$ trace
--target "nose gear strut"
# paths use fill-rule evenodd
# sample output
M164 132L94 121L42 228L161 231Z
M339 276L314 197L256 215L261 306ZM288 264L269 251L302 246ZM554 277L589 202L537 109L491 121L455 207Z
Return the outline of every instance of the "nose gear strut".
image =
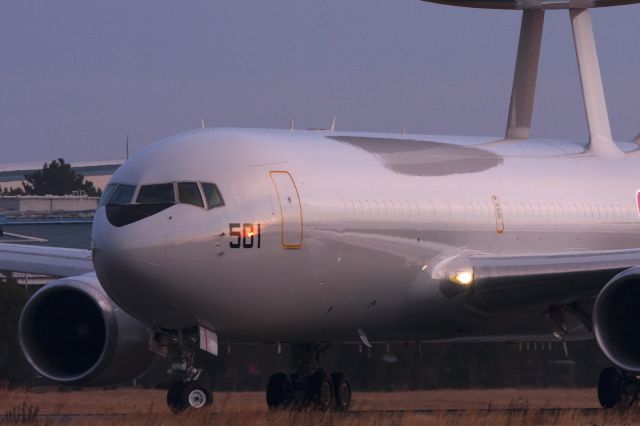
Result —
M199 349L197 329L195 331L189 330L168 331L162 330L156 331L152 337L150 344L152 350L166 357L172 357L171 367L167 372L174 380L167 392L167 403L172 413L179 414L189 409L201 409L213 403L213 394L205 382L200 380L203 370L195 367L195 352Z

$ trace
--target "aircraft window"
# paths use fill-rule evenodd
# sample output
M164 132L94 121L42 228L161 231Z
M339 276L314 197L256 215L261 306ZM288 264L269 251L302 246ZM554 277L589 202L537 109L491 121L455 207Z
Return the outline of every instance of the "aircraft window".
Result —
M526 213L526 207L524 203L520 203L519 206L520 215L524 218L526 218L527 214Z
M117 186L116 184L109 184L105 190L100 200L98 205L99 207L104 205L111 197Z
M537 209L537 213L541 218L543 215L543 213L542 208L540 204L536 202L535 205ZM534 214L536 214L535 211L534 209Z
M117 185L117 187L114 191L112 196L107 202L107 204L112 205L121 205L130 204L134 194L136 187L132 185Z
M173 183L166 183L164 184L143 185L140 189L137 199L137 203L144 204L175 204L175 196Z
M198 186L196 182L181 182L177 184L178 186L178 194L179 202L185 204L189 204L201 207L204 207L204 203Z
M205 197L207 201L208 209L210 209L224 205L224 202L220 193L216 185L209 183L201 183L204 193Z
M512 212L511 205L510 203L504 203L503 206L504 212L506 216L512 216Z

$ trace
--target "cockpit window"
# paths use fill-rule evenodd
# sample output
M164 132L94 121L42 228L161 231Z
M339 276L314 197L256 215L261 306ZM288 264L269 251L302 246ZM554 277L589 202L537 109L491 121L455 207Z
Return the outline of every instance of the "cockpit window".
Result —
M113 194L111 198L107 198L105 193L105 202L110 205L122 205L131 203L132 198L135 191L136 187L132 185L124 185L120 184L114 189Z
M178 195L179 203L189 204L201 207L204 207L204 203L197 182L178 182Z
M109 184L106 188L100 199L98 206L98 207L102 206L107 203L107 202L111 197L117 186L116 184Z
M207 202L208 208L210 209L224 205L224 202L216 185L211 183L201 183Z
M137 203L142 204L175 204L175 197L173 183L144 185L140 189L137 199Z

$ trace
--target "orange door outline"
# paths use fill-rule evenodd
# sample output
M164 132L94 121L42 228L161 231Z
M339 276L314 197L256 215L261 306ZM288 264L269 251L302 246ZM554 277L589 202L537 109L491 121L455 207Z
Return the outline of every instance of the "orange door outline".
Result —
M288 249L300 249L303 245L303 216L300 195L295 181L290 173L284 170L269 171L270 176L275 188L279 203L281 218L281 247ZM300 228L299 235L299 243L292 243L285 240L285 212L283 208L283 202L281 192L281 188L279 188L275 178L274 177L275 174L287 175L295 192L298 204Z

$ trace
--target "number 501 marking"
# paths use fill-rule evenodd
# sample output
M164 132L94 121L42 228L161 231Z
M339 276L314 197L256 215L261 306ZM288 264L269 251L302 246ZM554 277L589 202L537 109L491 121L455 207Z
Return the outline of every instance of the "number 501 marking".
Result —
M231 237L236 237L237 241L230 241L229 245L232 248L254 248L254 240L257 240L257 248L261 248L261 226L259 222L257 225L257 233L255 230L253 224L249 223L239 224L241 223L229 223L229 233Z

